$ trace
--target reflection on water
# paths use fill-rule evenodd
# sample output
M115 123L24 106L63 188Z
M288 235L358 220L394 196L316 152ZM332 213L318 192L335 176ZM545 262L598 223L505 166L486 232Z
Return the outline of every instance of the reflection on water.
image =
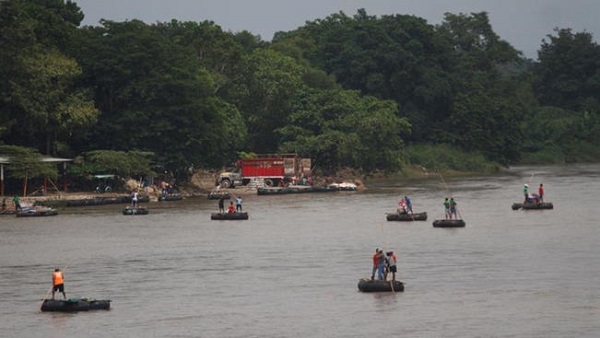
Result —
M406 180L370 185L366 192L288 195L284 196L248 196L244 201L251 218L247 221L210 221L210 213L216 209L216 202L201 198L148 204L150 215L132 217L120 215L120 206L64 209L58 217L20 219L4 216L0 220L0 295L3 300L0 312L0 331L6 337L61 337L168 336L199 337L365 337L370 335L468 337L593 337L600 333L600 307L597 218L594 212L598 198L600 166L594 165L515 168L503 175L454 179ZM65 269L67 295L111 299L113 310L74 314L39 313L39 301L50 286L51 272L57 266ZM357 291L358 280L371 274L371 253L377 247L395 251L398 258L399 278L406 282L405 293L364 294ZM521 185L529 181L533 184L545 183L547 201L555 203L555 210L511 211L510 205L521 200ZM410 194L415 212L428 211L428 222L385 222L385 213L395 209L398 196ZM432 220L444 217L442 203L445 196L454 196L467 226L461 229L440 229L431 227Z

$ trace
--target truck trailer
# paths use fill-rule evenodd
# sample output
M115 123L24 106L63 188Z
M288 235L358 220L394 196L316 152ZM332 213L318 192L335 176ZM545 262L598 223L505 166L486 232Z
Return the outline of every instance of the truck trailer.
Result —
M232 188L238 186L248 185L251 182L261 182L268 186L276 186L283 185L289 182L299 181L303 177L309 177L311 170L311 159L307 158L301 158L295 154L265 154L249 159L241 159L236 162L235 170L223 172L218 176L216 184L223 188Z

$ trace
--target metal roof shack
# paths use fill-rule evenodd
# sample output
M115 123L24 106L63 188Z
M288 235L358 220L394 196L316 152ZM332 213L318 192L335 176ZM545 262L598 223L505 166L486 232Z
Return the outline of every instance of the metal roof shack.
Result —
M0 156L0 195L4 196L4 165L10 165L10 158L4 156ZM67 162L72 162L74 159L63 158L47 157L43 157L41 161L51 163L63 163L63 169L66 169ZM66 192L66 180L64 183L64 189Z

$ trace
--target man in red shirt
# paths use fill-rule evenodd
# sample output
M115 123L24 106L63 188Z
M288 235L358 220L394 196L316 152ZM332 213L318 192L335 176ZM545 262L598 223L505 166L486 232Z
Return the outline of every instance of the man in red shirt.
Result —
M379 263L379 248L376 248L376 250L372 257L373 261L373 266L371 280L374 280L375 274L376 270L377 271Z
M542 203L543 203L543 199L544 191L543 184L540 183L538 191L539 198L539 202Z

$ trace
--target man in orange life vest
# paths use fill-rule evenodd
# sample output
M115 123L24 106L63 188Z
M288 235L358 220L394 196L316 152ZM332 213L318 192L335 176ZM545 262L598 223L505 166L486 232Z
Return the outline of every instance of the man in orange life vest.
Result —
M64 290L64 277L62 271L59 270L61 269L56 268L52 276L53 285L52 294L52 299L54 299L56 290L57 291L62 292L64 299L66 299L66 294Z

